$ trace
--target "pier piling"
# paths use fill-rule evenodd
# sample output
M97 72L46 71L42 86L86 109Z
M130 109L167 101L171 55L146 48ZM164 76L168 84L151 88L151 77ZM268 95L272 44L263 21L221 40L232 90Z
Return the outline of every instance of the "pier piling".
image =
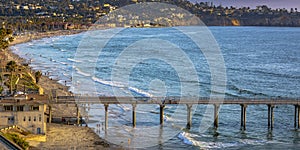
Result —
M214 128L218 128L218 121L219 123L218 117L219 113L218 115L220 106L219 104L214 104Z
M185 105L187 106L187 123L186 128L189 129L191 128L192 122L192 112L191 114L192 105L190 104Z
M76 105L76 107L77 111L76 109L77 117L77 125L81 124L80 123L80 113L78 105Z
M133 128L137 127L136 126L136 107L137 105L136 104L132 104L132 118Z
M246 111L247 105L243 104L241 104L241 128L244 130L246 130Z
M300 127L300 106L298 104L297 108L298 122L298 130Z
M49 106L49 123L53 122L52 121L52 106Z
M295 109L294 116L294 128L297 128L297 120L298 116L297 118L298 109L298 105L294 105Z
M161 104L160 107L160 124L163 125L164 119L164 109L165 105L163 104Z
M107 130L108 126L108 108L109 104L104 104L105 110L105 130Z
M268 129L271 129L272 131L274 124L274 113L273 108L274 110L274 105L268 105Z

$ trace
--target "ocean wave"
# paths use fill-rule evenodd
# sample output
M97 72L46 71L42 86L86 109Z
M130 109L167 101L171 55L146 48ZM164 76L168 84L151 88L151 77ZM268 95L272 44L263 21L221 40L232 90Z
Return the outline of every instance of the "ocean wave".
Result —
M137 88L132 87L128 87L129 90L143 96L148 97L153 97L153 95L147 92Z
M182 140L185 144L190 145L195 145L195 142L198 142L196 141L192 138L191 138L189 133L185 132L180 132L182 133L179 133L177 137Z
M121 88L123 89L127 88L128 90L133 92L139 95L147 97L153 97L153 95L147 92L137 88L133 87L125 87L125 85L121 83L110 81L103 80L96 77L92 77L92 80L99 83L103 85L105 85L113 87ZM125 91L127 90L124 90L126 94L127 93L129 93Z
M82 71L78 68L75 67L76 72L79 74L87 77L92 76L88 73L86 73Z
M196 138L200 137L199 135L194 134L186 132L182 132L176 136L186 144L196 146L201 148L202 149L218 149L223 148L221 149L232 147L242 146L249 145L262 145L266 143L268 143L269 142L265 140L247 139L240 139L236 141L228 142L208 142L196 140ZM200 136L203 137L202 135Z
M185 132L181 132L183 133L180 133L177 137L182 140L185 144L190 145L196 146L201 148L202 149L216 149L232 147L239 145L239 143L237 142L230 143L216 142L207 142L194 140L196 139L193 137L198 137L198 135L193 134Z
M119 104L117 104L118 107L122 109L123 112L126 112L132 110L130 108L125 105Z
M69 58L66 59L72 62L78 62L76 63L83 62L75 59Z
M237 94L229 93L225 93L228 94L232 94L229 96L238 96L244 94L248 94L254 96L261 96L266 97L270 96L261 92L257 92L247 89L240 88L232 84L228 86L228 89L230 89L237 92L235 93Z
M60 64L67 65L67 63L65 62L59 62Z
M106 81L98 78L96 77L92 77L92 80L101 84L114 87L124 88L125 86L119 83L114 82L110 81Z

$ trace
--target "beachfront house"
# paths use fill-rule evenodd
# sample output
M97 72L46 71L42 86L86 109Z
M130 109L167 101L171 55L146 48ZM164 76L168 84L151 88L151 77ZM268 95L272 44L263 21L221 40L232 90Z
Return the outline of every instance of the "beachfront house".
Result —
M8 98L0 100L0 127L18 126L21 128L34 134L45 134L46 132L46 122L47 118L45 116L46 109L47 107L46 103L40 100L36 100L35 98L28 98L28 96L24 97L12 98Z

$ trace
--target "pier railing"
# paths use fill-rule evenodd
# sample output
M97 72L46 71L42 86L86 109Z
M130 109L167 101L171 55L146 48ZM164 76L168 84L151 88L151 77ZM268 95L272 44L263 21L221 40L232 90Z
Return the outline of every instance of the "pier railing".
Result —
M146 97L99 97L79 96L56 96L58 97L50 102L51 103L64 104L75 104L73 103L82 104L237 104L242 105L240 104L257 105L261 104L270 105L268 104L275 105L300 105L300 97L299 99L295 98L259 98L261 99L255 98L223 98L225 99L219 98L210 98L202 97L198 98L192 97L150 97L152 98Z

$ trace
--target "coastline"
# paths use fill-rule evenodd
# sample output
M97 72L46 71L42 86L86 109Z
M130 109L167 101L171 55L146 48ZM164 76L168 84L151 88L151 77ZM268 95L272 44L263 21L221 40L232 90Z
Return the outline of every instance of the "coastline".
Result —
M8 58L8 60L12 60L16 61L17 64L27 63L29 61L23 58L22 58L16 54L12 51L11 46L13 46L15 45L29 42L33 40L36 40L44 38L48 38L56 36L60 36L78 34L86 31L88 30L64 30L60 31L45 32L41 33L37 32L35 33L22 35L20 36L16 36L13 42L11 43L10 44L8 50L6 51L6 55ZM46 94L50 94L51 90L53 89L57 89L57 94L60 95L69 96L73 94L68 91L68 87L57 82L59 81L56 80L51 80L48 76L42 75L41 79L39 80L41 81L39 84L43 89L45 93Z
M33 144L33 149L51 149L55 148L64 149L76 148L83 149L119 149L121 148L108 142L103 139L98 135L94 132L92 128L76 126L50 123L51 124L47 123L47 131L46 135L47 137L47 141L43 143L31 141L29 142ZM8 58L7 61L14 60L18 64L26 63L27 61L16 54L12 52L11 46L28 42L35 40L57 36L69 35L76 34L86 31L87 30L72 30L68 31L62 30L64 31L59 31L40 33L35 33L27 35L17 36L13 42L11 43L9 47L5 52L6 57ZM70 88L61 84L56 80L53 80L46 76L42 75L42 76L38 85L44 89L45 94L50 94L52 89L57 89L57 95L62 95L69 96L73 94L67 90ZM63 114L63 112L70 112L70 114L74 114L77 110L71 107L67 107L55 106L53 109L53 115L59 114Z

